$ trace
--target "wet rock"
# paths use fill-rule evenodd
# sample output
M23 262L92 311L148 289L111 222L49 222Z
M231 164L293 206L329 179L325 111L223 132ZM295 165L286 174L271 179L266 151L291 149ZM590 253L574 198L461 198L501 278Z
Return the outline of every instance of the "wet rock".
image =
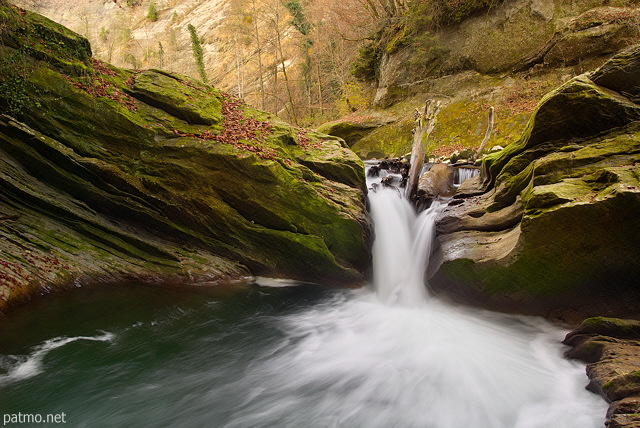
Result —
M628 428L637 427L640 408L640 340L637 340L640 321L598 317L585 320L578 328L567 335L564 342L572 347L566 354L569 358L579 359L588 363L587 372L590 381L587 389L600 394L611 403L607 413L608 420L605 424L609 427Z
M423 196L429 198L434 198L440 196L451 196L455 190L453 183L454 172L452 167L449 165L440 163L432 165L430 169L421 175L419 180L417 192L419 196Z
M370 177L378 177L380 174L380 169L379 165L372 165L368 170L367 175Z
M394 184L394 177L390 176L386 176L381 180L381 184L384 186L389 187L396 187Z

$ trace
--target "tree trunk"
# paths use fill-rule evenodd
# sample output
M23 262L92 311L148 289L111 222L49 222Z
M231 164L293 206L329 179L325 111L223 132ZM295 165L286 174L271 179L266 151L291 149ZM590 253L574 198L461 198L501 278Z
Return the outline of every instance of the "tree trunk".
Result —
M440 107L440 101L436 101L429 99L425 104L424 110L421 114L416 108L413 133L413 144L411 156L409 176L405 190L405 195L409 201L413 200L416 194L419 176L424 162L425 147L423 140L428 137L433 130Z
M324 112L323 105L324 103L322 93L322 86L321 79L320 66L319 62L316 62L317 81L318 91L318 101L320 108L320 115L322 118Z
M477 158L480 156L490 138L494 125L494 108L495 107L491 106L489 111L488 118L488 124L484 139L483 140L475 156Z
M295 104L293 100L290 84L286 68L285 59L283 52L282 45L282 39L280 30L279 25L280 25L279 14L276 8L275 15L276 45L280 58L284 80L285 80L285 87L287 92L290 108L291 109L287 108L292 118L294 124L298 127L298 122L296 113L295 108Z
M260 87L261 105L261 109L265 111L265 95L264 88L263 71L261 46L261 42L259 30L258 25L258 16L256 8L256 0L253 0L252 4L254 24L254 33L256 41L257 52L259 80Z

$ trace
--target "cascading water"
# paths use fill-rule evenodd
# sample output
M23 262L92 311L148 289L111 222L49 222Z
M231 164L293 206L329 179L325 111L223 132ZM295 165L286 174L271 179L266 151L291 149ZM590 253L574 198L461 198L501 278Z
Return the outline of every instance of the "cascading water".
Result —
M459 186L466 180L476 176L479 174L479 168L459 167L454 167L454 185Z
M371 213L375 226L376 237L373 248L373 260L374 286L381 301L385 303L398 303L404 306L415 306L425 304L427 297L426 290L423 279L427 261L429 259L435 224L435 218L445 205L435 200L429 209L416 216L412 207L398 190L379 187L377 191L370 196ZM377 181L371 180L369 184L378 184Z
M167 290L132 285L96 290L81 290L52 300L51 308L37 301L22 320L18 317L4 319L0 348L0 413L65 413L72 426L170 426L263 427L594 428L603 426L607 403L585 390L584 365L561 358L563 330L539 318L499 314L456 307L429 296L422 281L433 233L433 216L443 207L436 207L417 216L395 189L380 188L369 196L376 230L374 254L375 289L338 291L290 282L261 280L231 295L223 289ZM42 338L34 345L20 345L26 337ZM44 316L47 325L32 322Z

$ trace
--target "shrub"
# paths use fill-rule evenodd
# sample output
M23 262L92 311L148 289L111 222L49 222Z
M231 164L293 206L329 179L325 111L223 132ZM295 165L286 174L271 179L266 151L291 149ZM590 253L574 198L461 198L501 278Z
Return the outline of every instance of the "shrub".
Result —
M154 1L151 1L148 7L147 16L147 17L150 21L154 22L158 20L158 14L156 6Z
M352 65L351 70L352 75L358 80L366 82L375 82L379 76L380 60L381 62L382 53L378 45L371 40L360 48L357 59Z

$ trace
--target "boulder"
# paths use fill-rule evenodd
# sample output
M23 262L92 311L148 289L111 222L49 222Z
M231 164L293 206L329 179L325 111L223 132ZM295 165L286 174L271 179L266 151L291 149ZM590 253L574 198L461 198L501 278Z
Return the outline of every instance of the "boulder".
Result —
M418 185L417 196L424 198L435 198L439 196L451 196L454 192L454 169L449 165L441 163L438 163L431 166L429 170L422 174L419 179Z
M600 394L611 404L608 409L606 426L610 427L627 428L638 427L640 407L640 339L640 322L636 320L597 317L584 320L578 328L567 335L563 342L571 347L566 353L567 357L581 360L588 363L587 372L590 382L587 388L592 391Z
M361 139L376 129L395 121L391 118L372 115L366 116L352 116L336 121L324 123L317 130L322 133L338 137L343 139L350 148Z
M577 77L546 96L540 102L521 139L499 152L483 159L481 176L466 184L460 197L464 202L446 210L437 222L439 248L431 272L431 286L464 302L492 306L498 308L545 314L555 309L578 305L587 312L596 310L596 303L603 301L624 303L620 296L638 292L635 267L640 265L640 234L635 233L640 203L640 106L627 96L622 87L634 88L637 76L620 74L618 63L635 70L639 46L614 58L594 73ZM615 81L617 90L596 84L593 79L603 83Z
M124 278L150 282L212 283L254 275L269 275L340 284L358 284L369 261L369 222L364 203L365 184L363 163L336 138L310 130L300 130L196 80L158 70L138 71L119 69L91 58L87 40L48 20L0 1L0 118L0 308L46 290L97 281L116 281ZM14 43L18 33L22 43Z

